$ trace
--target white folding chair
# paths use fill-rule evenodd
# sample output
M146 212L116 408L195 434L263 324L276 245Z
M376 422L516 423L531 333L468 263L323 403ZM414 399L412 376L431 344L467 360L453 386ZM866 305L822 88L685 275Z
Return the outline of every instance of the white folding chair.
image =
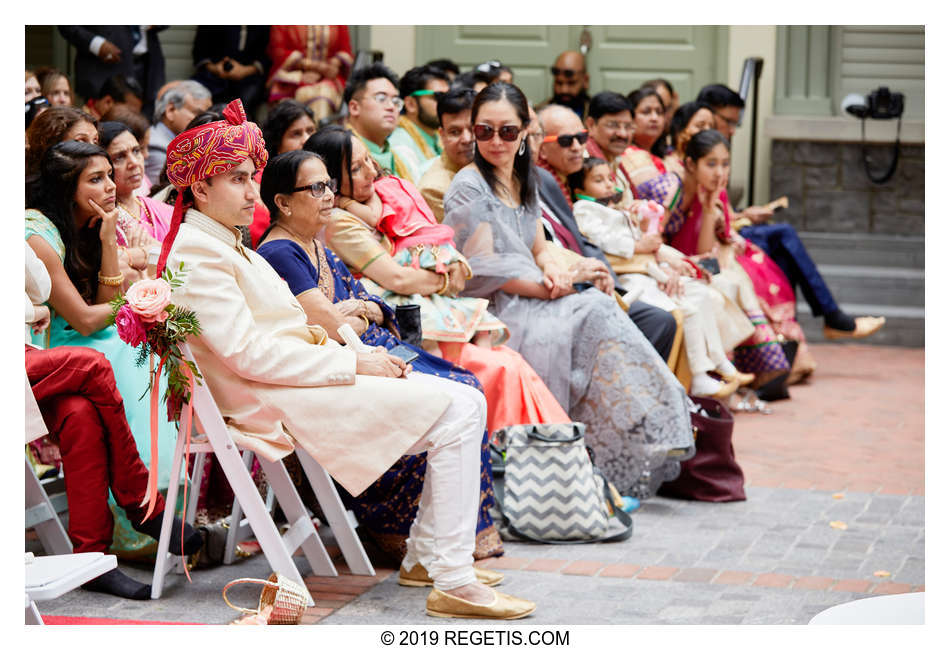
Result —
M298 450L297 454L326 519L351 572L357 575L375 575L374 569L356 532L358 523L352 511L345 509L337 491L325 469L304 451ZM235 558L236 544L250 536L247 519L243 519L240 503L235 499L230 520L231 521L225 546L224 563L229 565ZM243 457L246 467L250 470L255 455L249 450L244 450ZM266 506L272 511L273 491L268 490Z
M265 475L290 525L283 538L279 533L244 463L207 386L195 386L192 401L194 415L207 437L207 442L192 443L191 448L196 454L196 471L204 461L203 454L214 453L272 570L300 583L304 582L291 556L297 548L301 548L313 572L317 575L336 576L337 572L286 470L280 461L271 462L259 457ZM173 557L168 551L179 482L172 480L169 484L152 585L152 598L160 598L165 577ZM179 435L173 460L171 476L180 476L185 444L184 435ZM196 499L192 500L184 521L193 522ZM188 345L182 345L184 359L195 361ZM349 532L356 534L348 524ZM313 604L308 595L309 606Z
M25 458L25 528L34 528L46 552L50 554L72 554L73 547L62 524L59 520L57 510L52 503L28 459ZM30 384L25 372L25 423L26 445L42 437L48 433Z
M236 558L236 550L237 544L252 536L253 532L247 519L243 517L243 511L239 501L235 498L233 502L231 514L229 518L230 523L228 529L225 545L223 564L230 565ZM252 451L247 449L242 452L242 459L246 468L250 473L255 455ZM274 500L274 494L272 489L268 488L265 505L269 512L273 514Z
M26 605L25 618L26 624L44 625L34 601L52 600L117 567L117 560L115 555L106 555L100 552L81 553L33 557L32 553L26 553L26 570L25 585Z

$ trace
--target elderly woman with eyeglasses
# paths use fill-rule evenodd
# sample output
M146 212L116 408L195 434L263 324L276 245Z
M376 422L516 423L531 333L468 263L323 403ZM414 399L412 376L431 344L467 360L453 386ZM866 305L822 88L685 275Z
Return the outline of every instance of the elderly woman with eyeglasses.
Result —
M546 383L572 419L587 424L587 442L595 451L598 465L621 492L645 499L653 495L661 482L675 478L680 467L670 456L688 457L694 450L687 395L665 363L612 298L595 288L575 284L546 248L536 188L537 184L527 137L529 114L526 98L517 87L499 81L483 89L476 97L471 113L476 143L475 162L458 172L445 197L445 223L455 228L455 244L468 260L475 276L466 284L465 295L488 298L491 309L506 322L511 332L510 345L523 355Z
M364 344L392 349L401 343L393 332L394 312L384 301L368 292L332 251L320 241L323 230L331 219L337 181L329 177L326 167L318 155L308 151L293 151L281 154L270 160L262 176L261 197L271 216L271 224L257 250L288 284L306 313L310 323L322 326L332 338L343 342L336 329L344 324L352 325ZM354 497L341 490L341 496L356 515L361 525L384 551L398 561L405 552L405 543L422 488L426 467L425 456L404 456L363 493ZM501 554L501 540L488 512L493 504L490 464L486 459L482 474L482 494L477 527L475 556L480 558ZM403 343L419 356L412 361L413 371L459 382L480 390L479 382L472 374L445 360L435 357L416 347Z

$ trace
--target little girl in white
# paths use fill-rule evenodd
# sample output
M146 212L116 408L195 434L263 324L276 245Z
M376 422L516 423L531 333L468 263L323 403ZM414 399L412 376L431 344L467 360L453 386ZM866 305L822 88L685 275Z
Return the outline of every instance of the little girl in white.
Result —
M637 299L665 310L681 309L684 318L683 327L686 353L692 375L691 393L699 396L728 397L740 386L751 382L755 376L740 373L727 358L720 332L719 321L732 319L724 315L717 319L717 313L725 309L724 298L702 280L702 272L679 252L663 244L658 229L658 219L662 214L662 207L651 202L638 202L628 211L620 210L618 190L613 185L609 166L604 159L592 157L585 160L583 168L567 178L575 196L574 213L580 231L606 253L609 259L638 262L634 271L618 273L618 284L628 291L623 300L630 302ZM748 327L730 337L751 333L753 325L743 316ZM723 380L712 377L710 371L719 374Z

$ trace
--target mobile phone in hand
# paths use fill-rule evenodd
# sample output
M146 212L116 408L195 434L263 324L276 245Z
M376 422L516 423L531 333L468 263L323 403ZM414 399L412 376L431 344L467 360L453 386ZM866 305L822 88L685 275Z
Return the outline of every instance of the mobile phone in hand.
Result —
M711 275L715 275L721 272L718 260L715 258L712 257L708 258L703 258L697 262L698 266L708 271Z
M410 363L419 357L419 353L411 348L403 344L400 344L387 351L388 353L402 360L407 363Z

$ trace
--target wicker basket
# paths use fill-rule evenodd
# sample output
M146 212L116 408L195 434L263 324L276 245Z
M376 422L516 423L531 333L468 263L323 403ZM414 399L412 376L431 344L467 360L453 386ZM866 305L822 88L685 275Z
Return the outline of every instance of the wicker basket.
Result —
M272 605L273 609L268 618L267 625L294 625L298 624L304 612L308 599L309 594L303 586L277 573L272 573L267 580L245 578L231 581L222 589L222 596L229 607L243 613L252 614L258 614L266 605ZM236 584L260 584L265 585L260 597L258 610L253 610L235 606L227 598L227 590Z

